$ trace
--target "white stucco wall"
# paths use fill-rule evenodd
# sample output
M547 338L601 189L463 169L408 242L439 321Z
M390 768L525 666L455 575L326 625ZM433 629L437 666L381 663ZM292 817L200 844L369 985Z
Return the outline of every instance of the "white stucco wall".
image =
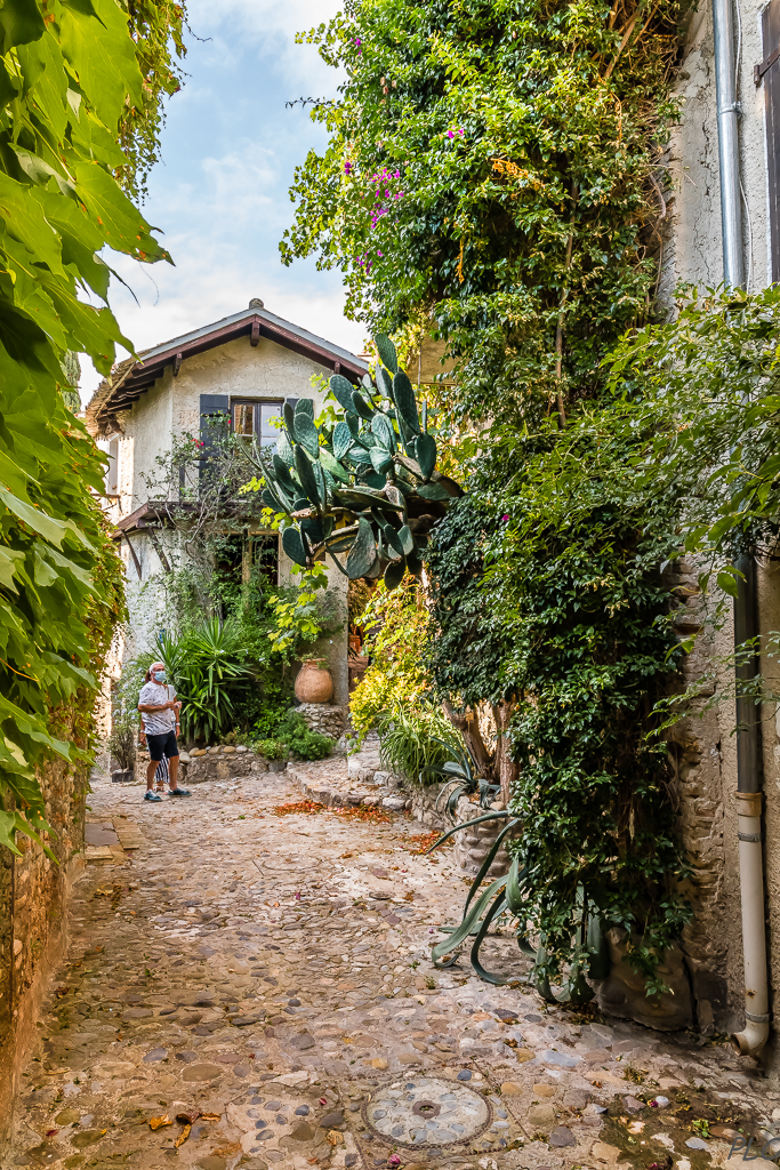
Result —
M175 378L171 367L118 419L123 431L119 443L119 498L109 511L114 522L129 515L147 501L167 498L167 485L160 476L157 460L169 452L173 438L200 433L200 395L219 394L233 398L283 401L287 397L313 398L317 414L325 399L321 389L312 385L312 377L328 377L330 370L264 337L253 347L248 337L241 337L184 360ZM120 543L125 566L130 623L117 649L122 662L140 651L153 646L158 629L175 627L175 615L166 613L165 573L148 535L140 531L128 535L142 568L141 580L125 537ZM346 587L343 575L329 565L329 587L323 601L324 610L333 620L342 622L339 630L327 634L311 653L329 660L334 677L336 703L347 703L347 668ZM291 563L280 549L279 584L291 582ZM175 560L178 555L170 533L160 533L166 553Z

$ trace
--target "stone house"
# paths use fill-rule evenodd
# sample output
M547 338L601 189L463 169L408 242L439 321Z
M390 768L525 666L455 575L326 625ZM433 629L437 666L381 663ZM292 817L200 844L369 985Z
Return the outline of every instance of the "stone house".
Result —
M721 701L678 725L672 747L677 765L682 831L693 867L694 922L685 932L683 951L692 1021L706 1031L742 1031L739 1046L776 1068L780 1062L776 1019L770 1020L771 1005L780 993L780 716L767 704L757 719L753 705L736 716L732 667L719 667ZM680 282L707 288L723 283L757 292L780 279L780 0L713 0L693 11L677 85L683 113L665 161L669 183L660 213L664 237L659 295L669 305ZM739 641L749 635L753 616L756 634L780 630L780 565L760 558L755 563L755 591L744 596ZM733 619L716 631L704 630L687 665L692 677L698 677L729 656L735 638ZM702 627L696 566L682 565L676 584L691 600L678 620L683 636ZM780 693L780 662L767 657L759 664L773 690ZM750 933L747 968L743 966L743 938ZM752 883L752 907L742 893ZM761 992L762 968L769 995Z
M183 480L177 484L165 473L166 461L176 443L193 439L204 445L194 475L205 483L215 419L229 420L234 433L263 448L275 445L280 434L278 425L284 402L312 398L316 414L324 402L327 378L336 371L357 382L367 370L366 363L348 351L266 310L262 301L253 299L247 309L162 343L121 364L99 387L86 407L86 425L110 457L106 483L107 508L125 567L129 622L116 651L116 666L136 652L153 647L158 631L177 626L166 589L166 576L186 555L170 517L187 513ZM245 579L251 565L261 564L262 570L276 585L289 581L291 566L275 533L263 528L254 515L227 499L220 525L224 529L227 561L221 568ZM341 626L316 651L329 659L335 686L334 704L347 702L346 578L331 566L325 604L332 619Z

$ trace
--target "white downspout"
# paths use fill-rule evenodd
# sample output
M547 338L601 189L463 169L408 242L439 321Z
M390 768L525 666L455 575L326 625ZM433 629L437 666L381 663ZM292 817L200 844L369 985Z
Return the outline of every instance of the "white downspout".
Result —
M736 667L737 686L738 828L743 951L745 980L745 1028L732 1038L741 1053L755 1055L765 1046L769 1035L769 1015L762 835L762 775L759 713L751 698L739 695L741 684L755 677L759 665L753 656ZM740 193L739 120L732 0L712 0L715 63L724 280L727 287L744 288L742 224ZM739 559L742 574L734 604L734 633L736 646L759 633L756 616L755 560L752 554Z

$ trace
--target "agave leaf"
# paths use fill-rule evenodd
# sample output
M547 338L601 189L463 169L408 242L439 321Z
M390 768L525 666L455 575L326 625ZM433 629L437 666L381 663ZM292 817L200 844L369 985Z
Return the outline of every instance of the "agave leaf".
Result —
M423 433L416 438L415 449L416 457L424 479L429 480L435 468L437 453L437 448L435 440L431 434Z
M334 396L345 411L353 411L352 396L355 387L347 378L340 374L333 374L329 380L329 387Z
M588 975L595 980L601 980L608 977L611 965L607 940L600 917L596 915L588 915L587 947L590 958L588 966Z
M464 912L467 910L474 895L484 881L505 837L515 828L518 821L514 819L502 829L492 844L483 861L477 874L474 879L465 903Z
M482 815L469 821L459 824L452 829L443 834L427 851L428 854L441 845L455 833L471 826L485 822L489 820L501 819L505 819L511 814L506 810L495 810L490 813Z
M288 527L282 533L282 545L285 552L290 559L295 563L305 568L308 563L307 555L302 535L298 528L292 527Z
M383 364L394 374L398 371L398 364L396 348L391 340L384 334L378 334L374 339L377 352Z
M528 900L522 891L521 878L527 873L525 866L521 872L519 857L513 857L509 870L506 890L507 906L511 913L517 916L521 914Z
M444 939L434 945L431 952L432 958L435 964L443 957L459 947L469 938L473 929L492 900L499 891L503 898L503 892L506 882L506 874L494 881L485 889L480 897L472 906L469 913L465 914L460 924Z
M352 580L367 576L373 567L377 557L375 539L371 525L365 517L361 517L358 523L358 530L351 549L347 557L346 570L348 577Z
M407 374L403 371L398 371L393 379L393 399L400 414L410 431L416 435L420 435L420 427L415 394Z
M482 965L479 959L479 952L484 939L494 918L506 908L506 897L502 891L496 898L493 904L485 915L479 932L476 937L471 949L470 958L472 967L479 978L499 987L507 982L505 977L487 971Z
M347 423L342 420L337 423L334 429L332 437L332 448L334 457L338 460L342 459L355 441L354 437Z

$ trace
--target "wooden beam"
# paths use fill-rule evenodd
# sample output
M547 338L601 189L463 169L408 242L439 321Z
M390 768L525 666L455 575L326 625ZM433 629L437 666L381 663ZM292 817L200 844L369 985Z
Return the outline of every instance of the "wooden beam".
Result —
M178 351L175 355L173 363L173 376L176 377L178 376L182 363L183 356L181 351Z
M260 337L260 322L258 318L256 318L252 321L250 337L250 342L251 346L255 347L258 345Z

